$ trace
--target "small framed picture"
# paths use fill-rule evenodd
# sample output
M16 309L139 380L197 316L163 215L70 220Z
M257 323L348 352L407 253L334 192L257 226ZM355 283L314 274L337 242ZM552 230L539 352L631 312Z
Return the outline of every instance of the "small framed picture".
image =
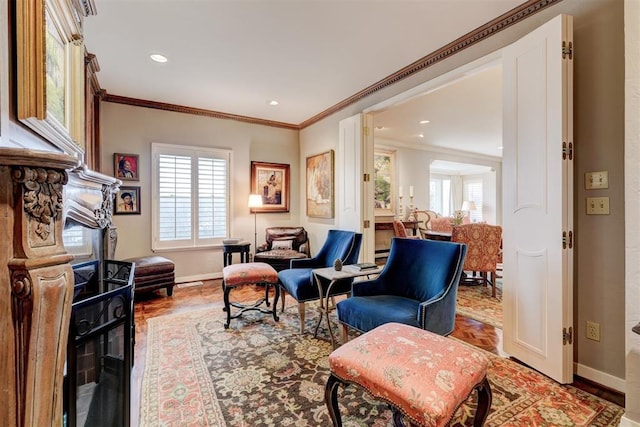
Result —
M114 153L114 173L117 178L124 181L139 181L139 155L135 154L130 154Z
M124 187L120 187L119 192L115 194L114 209L114 214L141 214L140 205L140 186L128 187L122 186Z

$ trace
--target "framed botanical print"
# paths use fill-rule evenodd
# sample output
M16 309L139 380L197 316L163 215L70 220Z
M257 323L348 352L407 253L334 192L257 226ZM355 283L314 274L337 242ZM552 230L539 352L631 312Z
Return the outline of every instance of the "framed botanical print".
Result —
M119 192L115 194L114 209L114 214L141 214L140 188L139 186L131 187L124 187L120 187Z
M394 188L395 164L395 151L376 149L374 152L374 215L395 215L395 205L394 201L395 197Z
M251 161L251 194L261 194L263 207L257 208L251 208L251 213L258 212L289 212L290 190L290 165L286 164L259 162L257 161Z
M334 151L330 150L323 153L307 157L306 160L306 213L308 217L329 218L334 218Z

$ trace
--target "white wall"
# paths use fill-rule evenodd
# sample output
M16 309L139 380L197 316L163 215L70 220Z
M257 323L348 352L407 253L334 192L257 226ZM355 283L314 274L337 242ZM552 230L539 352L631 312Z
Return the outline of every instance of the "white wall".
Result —
M141 186L141 215L114 215L114 224L118 229L117 259L151 255L151 142L160 143L212 147L232 150L231 181L231 236L243 238L252 243L252 253L254 238L254 216L248 211L247 202L250 191L250 164L251 160L291 164L291 196L289 213L259 213L257 217L258 245L264 241L264 230L266 226L295 225L300 221L300 204L298 197L300 190L298 151L298 132L290 130L147 108L137 107L105 102L101 107L102 173L113 176L113 152L139 154L140 182L125 181L124 185ZM199 250L158 252L176 263L176 278L198 278L222 272L222 256L220 247Z

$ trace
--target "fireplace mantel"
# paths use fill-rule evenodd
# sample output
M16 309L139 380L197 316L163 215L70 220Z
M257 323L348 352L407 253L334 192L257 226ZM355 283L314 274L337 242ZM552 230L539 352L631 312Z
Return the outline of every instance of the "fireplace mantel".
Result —
M62 425L62 395L63 373L73 292L73 273L69 262L72 258L66 251L62 242L62 233L66 218L90 228L110 229L112 195L119 187L120 181L88 170L74 157L66 154L13 148L0 148L0 223L0 265L7 265L6 273L0 275L0 380L0 400L4 406L0 414L0 426L37 426Z

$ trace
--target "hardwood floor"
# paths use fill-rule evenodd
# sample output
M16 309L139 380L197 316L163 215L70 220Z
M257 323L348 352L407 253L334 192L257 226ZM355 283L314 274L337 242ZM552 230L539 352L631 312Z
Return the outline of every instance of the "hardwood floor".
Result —
M141 383L146 356L146 349L147 319L154 317L193 310L214 307L219 307L221 317L223 306L221 284L221 280L211 280L197 286L189 286L179 285L174 288L173 297L166 297L164 290L146 294L136 295L135 309L136 334L134 367L132 377L132 404L131 411L132 426L137 426L139 414ZM497 355L506 356L502 349L502 330L462 316L457 315L455 329L452 336ZM583 390L623 407L625 400L624 394L608 389L576 376L572 385ZM234 291L234 296L239 300L255 300L264 292L263 288L257 288L246 286ZM287 303L294 303L293 298L287 297Z

